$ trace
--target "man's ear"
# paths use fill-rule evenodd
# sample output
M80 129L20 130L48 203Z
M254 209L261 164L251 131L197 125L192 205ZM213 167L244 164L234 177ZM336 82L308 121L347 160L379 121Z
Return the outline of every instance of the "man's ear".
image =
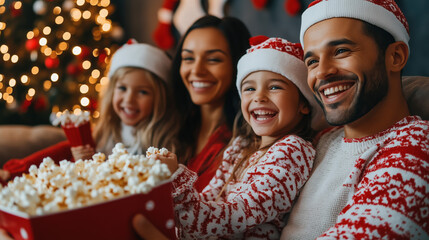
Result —
M389 45L386 51L386 67L388 71L396 72L400 72L405 66L407 62L409 53L408 51L408 47L405 43L401 41L397 41Z

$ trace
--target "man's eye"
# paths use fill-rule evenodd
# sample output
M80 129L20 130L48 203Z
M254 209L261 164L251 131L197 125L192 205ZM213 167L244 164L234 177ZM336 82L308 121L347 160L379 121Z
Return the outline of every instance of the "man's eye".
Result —
M337 55L350 51L347 49L341 48L336 51L336 55Z

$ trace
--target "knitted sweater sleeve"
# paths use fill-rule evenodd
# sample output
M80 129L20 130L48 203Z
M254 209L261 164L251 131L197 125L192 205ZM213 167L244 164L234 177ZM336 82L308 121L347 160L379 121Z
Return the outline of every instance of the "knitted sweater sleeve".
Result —
M185 239L200 239L211 236L223 237L245 232L258 225L278 219L279 215L290 210L293 201L301 188L309 176L315 153L311 144L295 136L288 136L274 144L259 160L255 166L249 168L240 182L235 182L220 201L206 200L214 198L205 196L210 193L207 188L200 194L191 186L196 176L184 167L180 169L173 183L174 188L173 195L178 226L181 237ZM217 187L218 179L222 184L230 174L231 166L228 160L224 159L223 164L209 186ZM263 233L259 232L255 236L261 237ZM245 235L246 239L253 236Z
M428 124L419 126L410 126L397 133L394 139L387 139L385 146L377 146L377 153L363 172L351 200L341 212L335 225L317 239L378 239L382 238L389 239L429 239L429 137ZM365 160L361 159L361 164L365 164Z

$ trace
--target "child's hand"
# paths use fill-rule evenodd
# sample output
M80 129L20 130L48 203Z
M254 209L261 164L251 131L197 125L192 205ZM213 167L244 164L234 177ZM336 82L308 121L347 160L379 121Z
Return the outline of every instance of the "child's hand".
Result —
M14 240L14 239L10 237L10 236L4 229L0 228L0 240Z
M0 180L4 182L6 182L10 179L10 175L9 171L1 169L0 170Z
M154 158L159 160L163 163L167 165L172 175L178 168L178 163L176 154L172 153L173 152L168 152L167 156L163 156L159 154L155 154L149 157Z
M92 159L92 157L95 153L95 150L89 145L85 145L83 146L71 147L71 151L74 159L77 160L81 159L84 160Z

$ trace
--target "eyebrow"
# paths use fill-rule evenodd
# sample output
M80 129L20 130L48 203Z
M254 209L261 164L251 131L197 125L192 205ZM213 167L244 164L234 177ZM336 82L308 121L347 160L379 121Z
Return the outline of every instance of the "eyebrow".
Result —
M205 52L210 54L212 53L219 52L220 52L226 55L228 55L226 52L220 49L211 49L213 50L209 50ZM193 51L188 49L182 49L182 52L186 52L193 53Z
M342 39L336 40L329 42L328 42L327 46L330 47L332 47L344 44L352 45L356 45L356 43L348 39L344 38ZM304 62L307 58L314 56L314 52L310 51L308 51L308 52L304 54L304 59L303 57Z
M278 82L283 83L287 85L289 85L289 83L288 82L283 80L284 79L270 78L269 81L272 82ZM248 79L247 80L243 80L241 84L241 86L242 86L247 83L253 83L257 81L258 80Z

